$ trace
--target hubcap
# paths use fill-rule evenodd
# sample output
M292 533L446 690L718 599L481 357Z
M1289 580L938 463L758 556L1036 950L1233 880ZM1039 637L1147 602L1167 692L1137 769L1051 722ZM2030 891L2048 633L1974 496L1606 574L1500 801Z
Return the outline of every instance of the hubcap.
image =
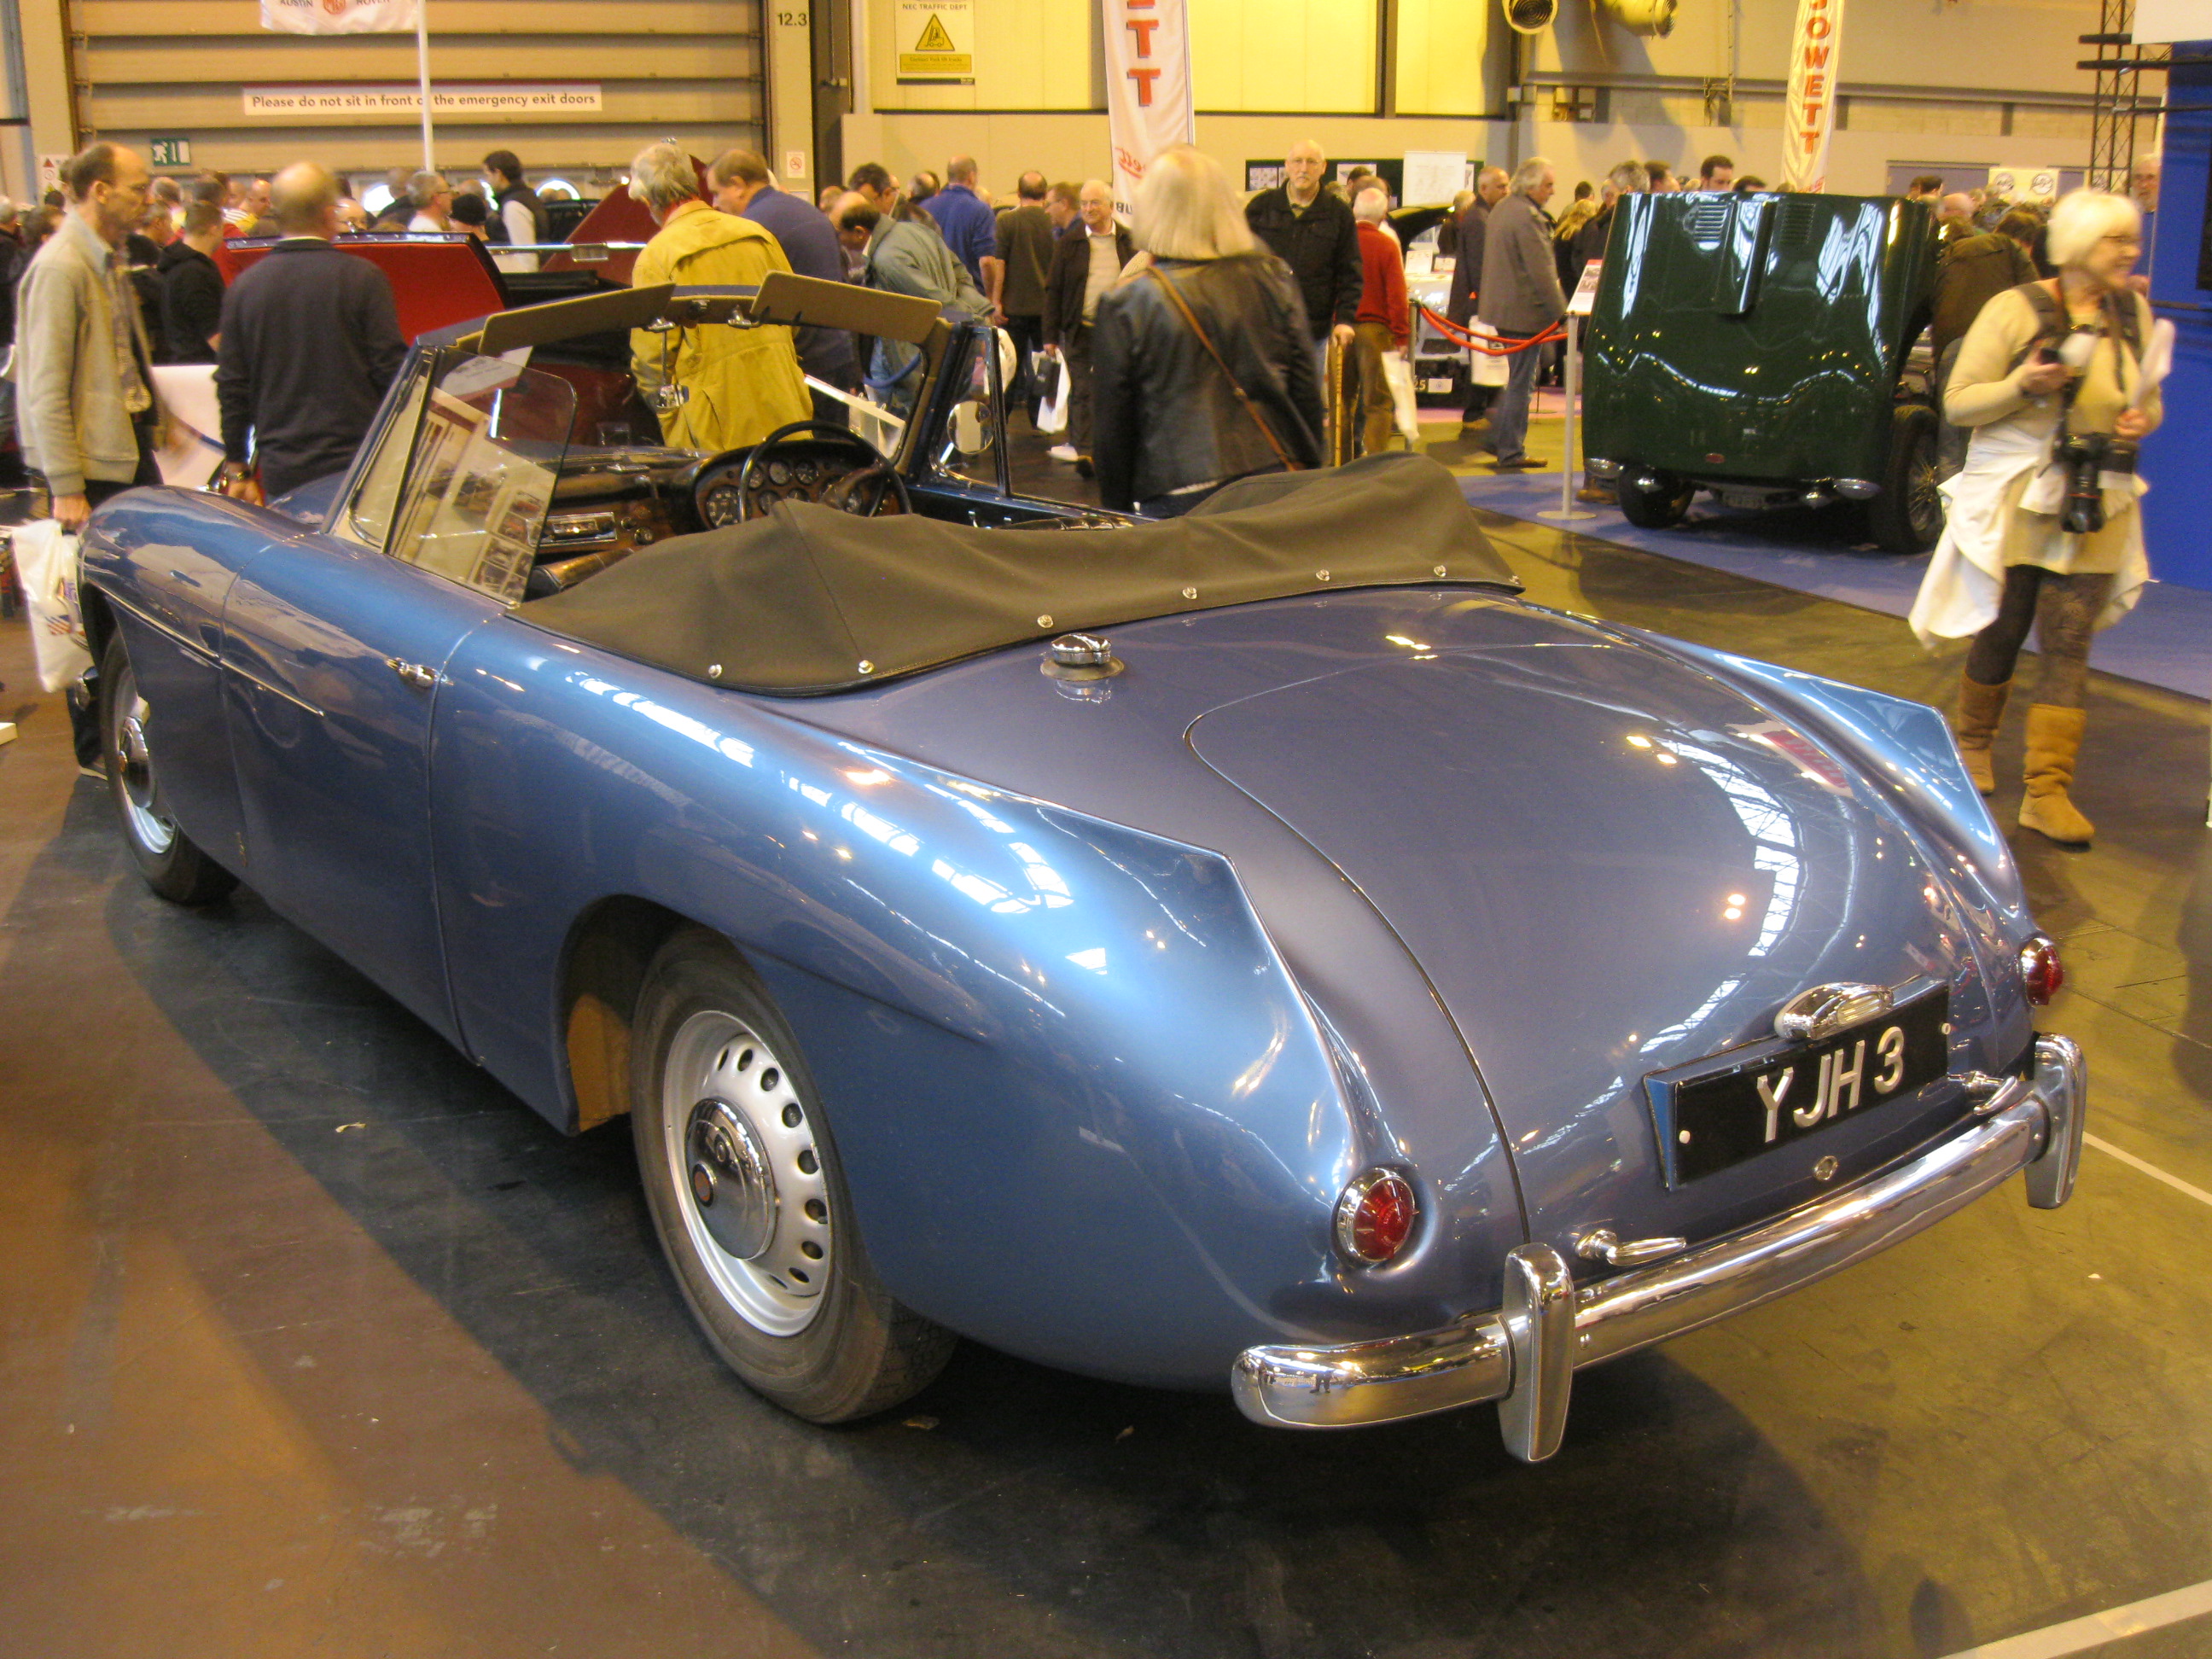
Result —
M116 714L109 744L115 758L118 800L131 836L148 853L157 856L167 851L176 834L173 822L161 811L144 727L149 707L136 689L135 679L127 672L115 695Z
M688 1183L706 1230L726 1254L745 1262L760 1257L772 1242L777 1221L775 1180L764 1148L747 1120L723 1100L706 1098L693 1107L687 1139Z
M665 1146L675 1202L693 1250L727 1306L768 1335L788 1336L805 1329L816 1318L835 1255L828 1188L811 1115L790 1081L784 1060L747 1023L727 1012L702 1012L685 1020L672 1040L661 1084Z

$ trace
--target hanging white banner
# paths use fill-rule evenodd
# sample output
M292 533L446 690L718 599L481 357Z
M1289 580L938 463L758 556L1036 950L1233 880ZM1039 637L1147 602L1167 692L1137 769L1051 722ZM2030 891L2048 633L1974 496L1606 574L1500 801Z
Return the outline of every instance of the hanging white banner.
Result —
M416 28L420 0L261 0L262 27L265 29L300 34L321 35L389 32L412 32Z
M1103 0L1103 13L1112 163L1111 183L1117 212L1126 217L1147 161L1172 144L1195 143L1194 112L1190 77L1186 0Z
M1784 122L1783 189L1792 192L1824 191L1830 137L1832 131L1844 0L1799 0L1791 41Z

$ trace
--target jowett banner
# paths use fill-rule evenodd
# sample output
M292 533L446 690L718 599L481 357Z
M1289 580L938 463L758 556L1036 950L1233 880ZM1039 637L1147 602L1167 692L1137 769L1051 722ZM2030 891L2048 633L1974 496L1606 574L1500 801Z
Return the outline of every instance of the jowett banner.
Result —
M1112 162L1111 181L1117 211L1127 216L1146 161L1170 144L1194 143L1194 112L1190 76L1186 0L1104 0L1103 9Z
M261 0L262 27L270 30L313 35L385 32L414 32L417 24L419 0Z
M1824 191L1827 155L1832 125L1844 0L1799 0L1791 42L1784 136L1784 160L1782 189L1793 191Z

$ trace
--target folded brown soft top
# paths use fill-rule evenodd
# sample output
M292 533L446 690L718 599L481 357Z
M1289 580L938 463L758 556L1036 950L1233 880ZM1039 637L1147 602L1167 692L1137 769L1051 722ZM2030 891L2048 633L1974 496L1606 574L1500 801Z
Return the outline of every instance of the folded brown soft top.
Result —
M573 589L523 605L519 620L710 684L775 695L820 695L872 684L1006 647L1069 632L1261 600L1364 586L1472 584L1518 589L1519 583L1480 529L1449 472L1425 457L1394 453L1322 471L1266 475L1231 483L1182 519L1065 535L970 527L906 514L865 520L812 505L778 503L764 519L644 549Z

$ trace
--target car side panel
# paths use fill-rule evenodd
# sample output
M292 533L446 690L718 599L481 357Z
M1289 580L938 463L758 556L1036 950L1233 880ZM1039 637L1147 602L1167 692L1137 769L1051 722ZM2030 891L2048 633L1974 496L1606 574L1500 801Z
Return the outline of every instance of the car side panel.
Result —
M715 691L508 623L482 630L457 654L440 708L434 781L444 917L456 1004L470 1048L541 1111L567 1120L557 990L568 925L605 894L633 895L732 938L767 978L817 1074L876 1268L900 1299L968 1335L1060 1365L1146 1381L1219 1385L1237 1348L1255 1341L1345 1340L1449 1317L1466 1305L1453 1252L1354 1295L1328 1244L1334 1195L1359 1167L1396 1158L1386 1117L1309 1008L1225 860L1210 853L977 786L799 724L763 701ZM1473 1206L1497 1235L1489 1261L1519 1239L1511 1200ZM1462 1059L1458 1085L1483 1122L1480 1092Z
M242 874L246 871L234 770L222 714L220 659L224 606L238 575L297 526L269 512L210 495L163 489L131 492L103 507L83 539L84 579L109 601L149 709L148 741L156 763L164 803L185 834L212 857Z
M252 882L271 906L327 944L446 1036L455 1037L436 915L428 793L429 745L434 702L447 690L441 672L459 639L500 611L495 602L434 574L316 532L274 550L230 593L223 635L226 704ZM410 684L400 665L428 680Z

